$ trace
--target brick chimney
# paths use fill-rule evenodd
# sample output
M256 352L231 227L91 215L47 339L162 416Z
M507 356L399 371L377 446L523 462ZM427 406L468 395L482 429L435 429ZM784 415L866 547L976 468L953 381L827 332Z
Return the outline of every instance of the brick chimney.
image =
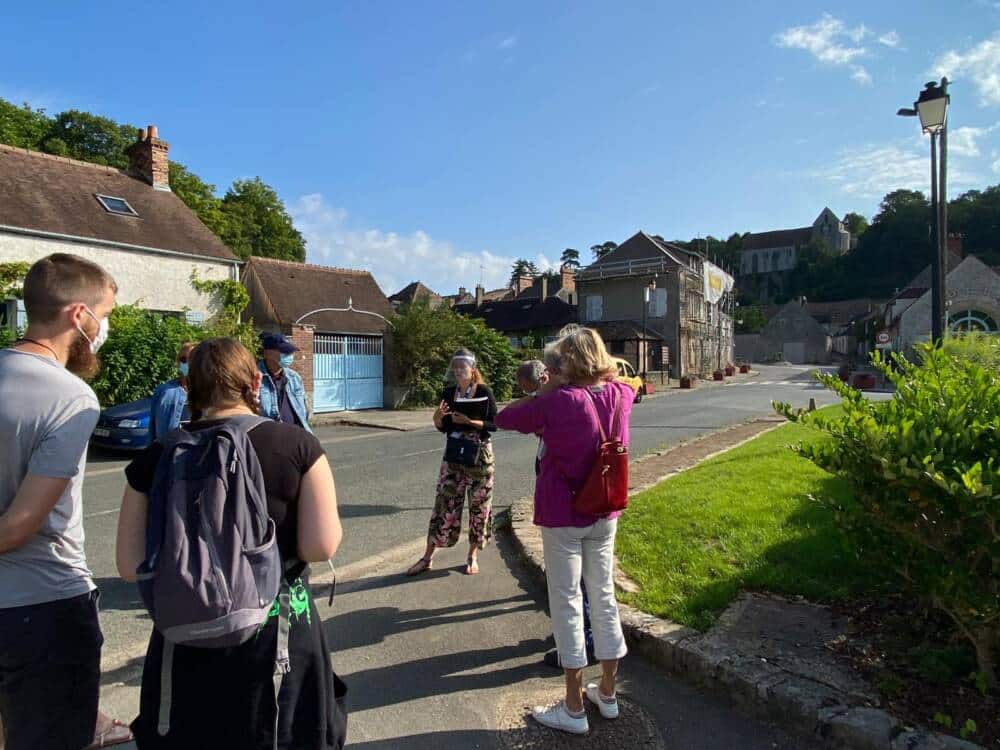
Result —
M534 282L534 278L529 275L520 275L517 279L515 293L520 294L524 291L532 286Z
M477 285L475 289L475 303L477 308L482 306L484 299L484 295L485 291L482 285Z
M149 125L147 129L140 129L138 140L129 147L127 151L130 161L128 172L132 176L143 180L157 189L164 190L169 190L168 143L158 138L158 133L156 125Z
M467 293L467 289L464 287L460 286L458 290L458 295L459 299L463 298Z
M544 274L541 278L541 294L540 299L544 302L548 297L548 279Z
M948 252L954 254L960 258L964 258L963 239L963 235L955 233L957 234L949 234L947 238L947 246Z
M565 264L560 268L561 278L561 287L571 293L576 292L575 281L576 272L572 265Z

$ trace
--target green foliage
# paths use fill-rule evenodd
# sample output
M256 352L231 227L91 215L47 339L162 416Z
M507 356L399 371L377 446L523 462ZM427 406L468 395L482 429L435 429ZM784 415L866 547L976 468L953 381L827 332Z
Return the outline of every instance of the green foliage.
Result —
M532 262L523 258L518 258L512 266L512 271L510 279L511 285L516 284L519 277L524 276L528 276L533 278L539 274L537 266Z
M50 126L50 120L45 114L43 109L33 109L28 103L18 106L0 98L0 143L5 143L16 147L36 150L40 149L40 144Z
M975 364L985 369L1000 373L1000 336L987 334L977 331L970 331L957 336L947 336L943 342L943 349L949 356Z
M859 237L867 231L869 224L866 218L862 215L854 212L850 212L844 216L843 222L847 230L855 237Z
M462 346L476 353L480 370L499 401L509 399L513 391L518 360L505 337L486 327L480 320L473 320L457 314L445 305L434 310L423 301L403 307L392 319L394 348L402 382L408 387L404 403L408 405L425 405L436 404L447 379L451 355Z
M104 407L149 397L158 385L177 376L176 357L181 342L202 339L205 334L203 329L181 318L161 315L141 308L136 305L117 305L110 316L110 335L100 352L102 364L101 371L91 384Z
M750 305L752 306L740 307L737 313L736 327L735 332L739 334L752 333L759 332L768 323L761 307L757 305Z
M597 244L590 247L594 260L599 260L614 250L618 247L617 243L611 241L607 241L601 244Z
M56 115L41 143L42 149L48 153L125 169L129 163L127 148L138 139L138 127L120 124L108 118L77 110L69 110Z
M294 225L283 203L274 189L263 182L258 176L251 180L236 180L222 201L222 208L232 219L223 237L231 249L240 257L244 259L252 255L301 262L305 260L305 241Z
M954 350L976 347L974 338L952 345L952 351L920 345L920 362L913 363L896 354L889 363L876 354L872 362L897 389L892 400L874 403L832 375L820 376L821 382L844 399L844 418L837 419L793 409L787 404L774 404L777 410L792 420L816 427L834 439L825 442L800 445L799 453L850 483L857 501L833 506L839 523L861 548L909 583L914 593L947 614L961 635L975 648L980 672L991 689L997 686L996 660L1000 643L1000 386L1000 372L977 361L980 357L955 356Z
M563 252L560 259L561 265L569 266L573 268L580 268L580 263L579 259L580 255L579 251L572 248L566 248Z
M240 282L232 279L212 280L201 280L196 272L192 272L190 283L194 289L211 297L214 313L199 338L228 337L237 339L252 353L256 353L259 345L258 333L251 321L242 321L242 314L249 303L249 293Z
M24 278L27 274L30 268L30 263L17 261L0 263L0 302L11 297L20 298L22 294L22 286Z

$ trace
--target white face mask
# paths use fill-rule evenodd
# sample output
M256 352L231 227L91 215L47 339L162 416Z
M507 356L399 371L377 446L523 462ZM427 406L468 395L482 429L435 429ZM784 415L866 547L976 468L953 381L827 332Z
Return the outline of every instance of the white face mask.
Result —
M109 318L99 319L89 308L85 306L86 311L98 324L99 328L95 338L91 340L79 325L77 328L78 332L87 340L90 345L90 349L93 354L96 354L103 344L107 341L109 334Z

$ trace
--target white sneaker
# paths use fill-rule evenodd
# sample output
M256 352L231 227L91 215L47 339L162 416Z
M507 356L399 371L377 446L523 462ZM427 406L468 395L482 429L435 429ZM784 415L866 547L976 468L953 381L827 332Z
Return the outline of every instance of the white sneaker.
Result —
M590 702L597 706L603 718L608 719L615 719L619 717L619 706L616 696L609 702L601 695L598 683L588 683L585 692L586 696Z
M586 715L575 717L569 714L564 701L560 702L551 707L537 706L533 712L533 718L542 725L555 729L575 734L586 734L589 730L589 725Z

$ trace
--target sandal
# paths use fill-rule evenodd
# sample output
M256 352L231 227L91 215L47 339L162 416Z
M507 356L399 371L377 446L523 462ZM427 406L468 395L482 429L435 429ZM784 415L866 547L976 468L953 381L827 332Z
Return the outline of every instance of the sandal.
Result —
M467 560L466 571L466 575L475 575L479 573L479 567L477 558L470 556Z
M95 729L95 735L93 743L87 746L84 750L98 750L123 744L134 741L134 737L128 726L116 719L112 719L103 714L99 714L97 727Z
M406 571L406 575L412 577L432 569L432 559L429 557L423 557Z

